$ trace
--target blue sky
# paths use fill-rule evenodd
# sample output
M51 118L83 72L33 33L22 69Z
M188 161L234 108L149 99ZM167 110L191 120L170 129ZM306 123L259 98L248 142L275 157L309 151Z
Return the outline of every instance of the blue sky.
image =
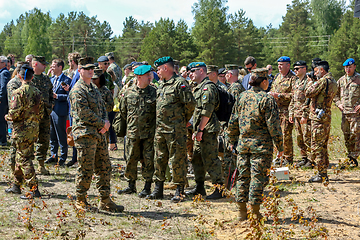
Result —
M0 0L0 31L3 29L4 25L13 19L15 22L19 15L36 7L45 12L50 11L51 18L56 18L61 13L67 14L72 11L82 11L89 16L93 16L97 15L97 19L102 22L105 21L109 22L115 35L121 34L125 17L132 16L139 21L147 21L154 22L160 19L160 17L173 19L176 22L182 19L186 21L190 28L193 24L193 16L191 11L193 4L198 0L183 0L179 1L159 0L152 1L144 0L127 1L121 0L108 0L104 1L84 0L62 0L58 1L48 0ZM246 10L246 16L254 21L255 26L261 27L265 27L271 23L273 27L277 27L282 23L282 18L286 13L286 5L291 3L291 0L278 0L274 1L264 0L247 1L239 0L228 0L227 6L229 6L228 13L234 13L241 9Z

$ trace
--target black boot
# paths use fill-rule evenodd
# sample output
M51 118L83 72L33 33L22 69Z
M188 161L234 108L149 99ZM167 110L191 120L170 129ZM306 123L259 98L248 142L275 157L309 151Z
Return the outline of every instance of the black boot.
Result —
M149 195L145 198L148 199L163 199L163 188L164 182L157 182L156 181L154 191Z
M117 193L120 194L130 194L138 192L136 190L135 182L134 180L130 180L129 183L128 187L122 190L118 190Z
M151 186L152 182L151 181L149 182L145 182L145 184L144 189L137 195L141 198L143 198L147 196L151 193Z
M196 187L191 190L184 193L188 196L194 196L200 194L203 196L206 196L206 191L204 187L204 181L196 181Z
M358 162L356 158L352 157L351 156L349 162L350 160L350 166L353 167L358 167Z
M214 200L219 199L224 197L223 194L223 190L219 190L217 187L214 192L210 195L205 198L208 199L212 199Z
M19 185L13 184L11 188L5 189L5 192L8 193L21 194L21 190Z
M77 161L76 157L74 160L74 157L71 161L66 164L67 167L70 167L74 165Z
M177 185L177 187L174 197L172 198L171 199L172 202L176 203L180 202L183 198L183 196L182 196L184 193L184 186L182 185Z
M309 179L309 183L313 183L315 182L320 183L325 182L329 182L329 181L328 177L326 173L321 173L323 174L318 174L314 176Z
M296 164L297 167L302 167L306 165L309 161L307 157L303 157L301 161Z
M20 196L20 198L24 200L36 198L40 198L41 196L40 192L39 191L37 187L34 191L30 191L28 194Z

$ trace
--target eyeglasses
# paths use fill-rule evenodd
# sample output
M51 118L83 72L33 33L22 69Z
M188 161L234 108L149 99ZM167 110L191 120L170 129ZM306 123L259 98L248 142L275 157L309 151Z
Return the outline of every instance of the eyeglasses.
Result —
M200 70L200 68L193 68L189 71L193 73L194 72L198 70Z
M299 68L294 68L294 71L299 71L297 70L301 69L305 67L297 67Z
M104 62L104 65L109 65L109 62Z

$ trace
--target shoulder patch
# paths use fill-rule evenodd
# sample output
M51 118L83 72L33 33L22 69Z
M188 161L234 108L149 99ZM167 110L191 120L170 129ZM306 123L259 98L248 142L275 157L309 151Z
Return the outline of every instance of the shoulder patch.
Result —
M15 99L15 96L12 96L12 101L16 100Z
M206 100L207 99L206 95L203 95L203 100Z

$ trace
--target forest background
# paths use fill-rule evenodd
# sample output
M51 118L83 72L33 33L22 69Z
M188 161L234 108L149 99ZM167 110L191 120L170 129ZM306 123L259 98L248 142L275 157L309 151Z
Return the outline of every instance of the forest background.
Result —
M24 59L27 54L41 55L46 57L48 61L54 58L61 58L66 60L68 53L75 51L80 52L82 56L92 56L96 58L110 51L114 51L116 62L121 66L134 61L141 61L145 60L152 64L157 58L168 55L180 61L180 65L186 65L193 61L203 61L208 64L223 66L228 63L234 63L242 66L246 57L250 55L257 59L258 67L262 67L268 64L276 64L276 60L283 55L291 57L292 61L304 60L310 63L312 58L319 57L330 62L330 70L337 79L343 74L342 63L349 57L353 57L357 63L360 59L360 20L353 17L354 0L348 6L345 0L293 0L287 7L286 13L281 24L276 28L270 24L265 27L257 27L246 15L246 11L240 9L234 13L228 13L227 0L198 0L192 7L194 23L191 29L183 19L177 22L169 18L162 18L154 22L139 21L132 16L124 17L122 34L115 36L108 21L100 22L96 16L90 17L82 12L70 12L66 14L61 13L55 18L37 8L20 15L17 19L6 24L0 34L0 54L5 55L11 53L15 55L16 59ZM271 14L270 11L263 14Z

